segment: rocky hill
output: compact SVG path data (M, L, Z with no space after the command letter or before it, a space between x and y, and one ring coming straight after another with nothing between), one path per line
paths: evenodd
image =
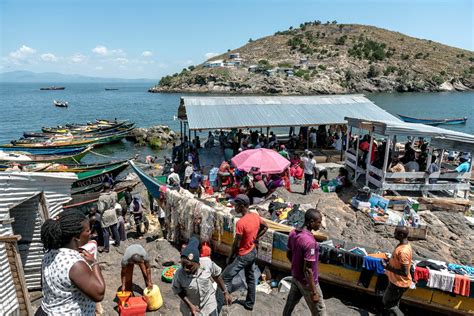
M273 94L331 94L360 92L405 91L461 91L474 89L474 52L448 46L428 40L413 38L400 33L365 25L339 24L335 22L323 24L317 21L302 23L299 28L293 28L256 40L249 40L248 44L215 57L197 66L191 66L180 73L163 77L157 85L148 91L153 92L179 92Z

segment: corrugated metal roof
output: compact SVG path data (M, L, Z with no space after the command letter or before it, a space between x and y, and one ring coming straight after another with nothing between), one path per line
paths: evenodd
M323 96L276 96L212 97L183 97L178 111L179 117L183 119L183 109L185 109L189 126L191 130L207 129L236 128L299 126L310 126L328 124L346 124L344 117L355 117L370 120L400 121L399 119L380 108L362 95L327 95Z
M9 218L9 208L35 195L40 192L44 192L51 217L55 217L62 209L62 205L71 200L71 186L73 182L77 180L77 176L73 173L53 173L31 172L0 172L0 218Z
M401 121L396 122L388 121L367 120L354 117L347 117L345 118L351 126L358 126L361 124L371 124L374 128L374 132L383 135L411 136L418 137L425 137L440 140L447 140L465 143L468 144L474 144L474 135L423 124L415 123L409 123Z

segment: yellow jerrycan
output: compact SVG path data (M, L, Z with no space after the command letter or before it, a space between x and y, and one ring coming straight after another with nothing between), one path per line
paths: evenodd
M158 309L163 306L163 301L161 293L159 287L155 284L154 283L152 290L148 290L146 287L143 293L144 298L147 303L148 310L150 311L154 311Z

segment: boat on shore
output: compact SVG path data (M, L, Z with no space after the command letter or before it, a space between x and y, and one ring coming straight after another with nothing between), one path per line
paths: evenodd
M36 162L38 161L30 162L23 162L22 164L24 171L31 172L35 171L48 172L70 172L77 173L89 171L100 170L110 167L123 164L127 160L122 160L118 161L114 161L102 163L92 164L65 163L57 162ZM0 171L5 171L3 170L11 166L5 163L0 166Z
M105 136L120 132L128 131L134 128L135 123L127 123L111 129L92 131L87 130L83 131L77 130L75 131L70 129L70 133L63 133L35 132L24 132L23 135L24 138L49 139L53 137L63 137L70 134L76 137L89 138Z
M41 90L65 90L65 87L62 87L52 86L50 87L43 87L39 89Z
M114 165L105 167L101 169L91 170L78 173L77 172L78 180L73 183L72 188L72 194L80 194L88 192L93 192L101 190L106 179L106 178L110 176L114 179L124 170L128 167L129 163L126 161L122 161L121 163Z
M54 162L69 162L78 163L88 152L92 150L92 146L87 147L82 147L86 149L78 152L76 151L66 154L33 154L27 151L15 150L11 150L5 151L0 148L0 161L3 162L33 163Z
M429 125L441 125L443 124L448 125L465 124L468 118L467 117L459 118L434 119L415 118L399 114L398 115L404 122L413 123L419 123Z
M416 288L408 290L402 297L402 302L424 308L450 314L468 314L474 312L474 293L468 297L446 292L429 287L418 281ZM361 267L355 268L348 263L320 261L318 271L320 280L341 287L364 293L374 297L380 296L376 289L379 277L375 273L367 287L362 286L359 281L361 274ZM259 261L278 270L289 272L292 265L286 257L288 237L289 232L294 229L293 227L276 223L270 220L264 219L272 234L272 241L266 240L269 259L264 260L260 256ZM232 214L218 214L218 210L207 203L200 203L211 208L216 212L216 226L211 238L214 249L217 253L228 256L233 246L235 221ZM139 168L134 162L130 161L131 166L151 195L158 199L164 193L165 199L173 202L163 204L165 212L173 212L173 210L166 209L168 204L181 205L191 205L195 210L200 202L194 201L190 202L191 198L169 189L160 190L162 184ZM327 236L316 233L315 238L320 242L327 240ZM344 250L340 250L334 254L336 258L340 255L344 258ZM184 214L175 214L171 216L180 217ZM350 241L347 245L353 245Z
M53 100L53 104L57 107L68 107L68 102L66 101Z

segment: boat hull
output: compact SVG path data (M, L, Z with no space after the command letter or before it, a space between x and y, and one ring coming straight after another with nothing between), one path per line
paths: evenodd
M399 117L404 121L410 123L419 123L429 125L450 125L465 124L467 120L467 117L462 118L444 119L425 119L415 118L398 114Z
M78 180L73 183L72 188L72 194L78 194L88 192L97 191L101 189L107 174L111 175L114 178L129 166L127 161L122 163L111 167L107 167L99 170L95 170L78 173Z

